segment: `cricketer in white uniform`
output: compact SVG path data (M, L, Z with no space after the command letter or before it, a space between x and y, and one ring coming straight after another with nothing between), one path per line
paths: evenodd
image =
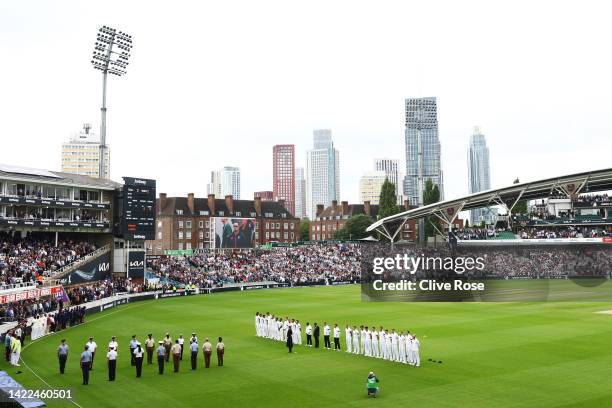
M399 356L400 362L405 364L407 363L406 356L406 342L407 338L402 331L401 333L400 331L399 338Z
M352 331L350 327L350 326L347 325L345 329L346 353L351 353L352 351L352 337L351 335Z
M412 344L412 353L413 365L417 367L421 366L420 365L420 343L416 335L413 335Z
M372 335L372 356L378 358L379 358L379 341L378 336L379 336L378 332L375 327L376 326L373 326Z
M409 331L408 330L406 337L406 352L408 363L412 365L413 363L412 347L412 343L413 339Z
M385 343L386 351L386 360L392 360L392 334L388 333L387 329L385 332L386 336L385 335L386 345Z
M288 340L287 339L287 335L289 324L289 322L286 317L282 324L282 336L281 340L284 341Z
M353 346L352 350L353 354L360 354L359 345L359 331L356 326L353 326L353 337L352 335Z
M398 343L399 337L396 331L394 329L393 332L391 336L391 346L392 348L391 359L396 362L399 361L399 354Z
M296 344L301 345L302 343L301 325L299 321L300 320L296 320L296 332L295 330L297 340Z
M365 354L365 345L366 331L364 327L365 326L360 326L361 332L361 337L360 341L361 353L359 354Z
M386 347L386 334L382 327L381 328L379 332L379 347L380 351L379 358L387 359L386 358L387 354Z
M364 344L365 348L364 353L365 356L371 357L372 355L372 343L371 332L366 325L366 336Z

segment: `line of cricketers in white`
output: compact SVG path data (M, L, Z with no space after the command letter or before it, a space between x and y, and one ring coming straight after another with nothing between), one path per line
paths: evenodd
M408 331L397 333L394 328L390 333L382 327L377 331L375 327L371 331L367 326L351 327L347 325L345 329L345 336L346 352L371 357L412 365L416 367L420 367L420 342L416 335ZM255 317L256 336L285 342L289 326L292 330L293 345L302 345L301 323L297 320L286 318L282 319L270 314L265 315L257 313ZM341 331L336 323L333 329L333 337L339 339ZM323 327L323 336L330 335L332 330L326 322ZM312 335L313 328L309 323L305 330L306 335Z

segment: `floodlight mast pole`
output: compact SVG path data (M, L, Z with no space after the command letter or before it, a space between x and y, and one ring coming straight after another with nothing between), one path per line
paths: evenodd
M94 49L92 63L95 69L101 70L103 74L102 91L101 123L100 128L99 163L99 178L104 179L108 178L107 168L108 164L106 159L108 148L106 144L106 116L107 110L106 103L107 81L109 73L114 75L121 76L126 73L132 42L130 35L107 26L104 26L99 29ZM122 51L113 51L114 46Z
M99 179L107 179L109 175L106 174L106 154L107 150L106 141L106 114L107 110L106 105L107 79L108 75L108 62L103 72L102 99L101 116L100 135L99 158ZM112 40L108 47L106 56L109 62L113 43Z

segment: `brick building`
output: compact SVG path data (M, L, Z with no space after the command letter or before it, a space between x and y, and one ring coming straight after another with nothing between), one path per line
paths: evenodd
M369 201L366 201L362 204L350 204L346 201L342 201L339 206L335 199L330 207L324 208L322 204L317 205L315 218L310 224L310 239L314 241L334 239L334 234L343 227L347 220L356 215L364 214L370 217L373 222L377 220L379 207L378 205L371 205ZM414 241L416 237L416 229L414 220L409 220L403 227L401 240ZM404 211L410 208L407 201L404 202Z
M155 241L146 241L147 254L160 255L166 250L206 249L214 247L215 236L214 229L214 218L218 217L237 218L255 218L255 245L263 244L274 241L281 242L293 242L299 240L299 219L295 218L285 207L283 202L263 201L260 197L253 200L234 200L231 194L223 199L217 199L213 193L206 198L196 198L192 192L186 197L169 197L164 193L160 193L156 203L157 220Z
M273 148L273 196L275 201L284 200L287 208L291 214L295 214L295 190L296 186L295 173L295 145L275 145Z
M274 195L273 191L257 191L255 192L254 193L254 198L261 198L263 202L264 201L274 201Z

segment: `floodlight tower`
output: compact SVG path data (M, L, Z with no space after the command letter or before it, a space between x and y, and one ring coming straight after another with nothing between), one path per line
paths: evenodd
M104 179L109 177L106 171L106 154L107 150L106 141L106 99L107 77L109 73L118 76L123 76L126 72L132 46L132 41L131 36L123 32L107 26L99 28L91 62L95 69L102 70L103 76L103 85L101 115L100 136L99 165L99 178Z

